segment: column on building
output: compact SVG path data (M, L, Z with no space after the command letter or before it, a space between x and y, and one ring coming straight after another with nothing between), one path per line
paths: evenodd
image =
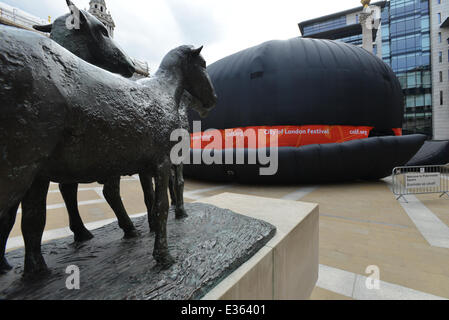
M384 61L390 64L393 70L396 74L401 84L403 90L405 101L405 105L403 127L403 134L409 134L418 133L425 134L432 139L432 106L435 102L432 97L431 56L430 29L429 0L415 0L411 1L395 0L390 0L388 11L389 18L388 29L383 29L383 36L389 37L389 41L384 41L384 54L389 50L389 56L385 55L383 57Z
M373 5L371 6L365 6L361 12L357 13L359 22L361 26L362 30L362 47L366 50L376 55L380 58L382 57L382 51L380 35L379 35L381 28L381 7Z
M432 64L433 94L433 134L435 140L449 140L449 0L430 0L431 24Z
M432 86L429 1L433 1L448 4L449 0L390 0L373 2L371 6L377 6L381 8L381 22L373 48L373 53L382 58L384 62L391 66L401 83L404 95L405 105L403 127L403 134L421 133L432 137L432 105L436 103L432 97ZM303 37L339 40L362 47L362 31L360 27L360 18L363 8L362 7L344 11L327 16L298 23ZM444 56L448 62L448 42L443 36L446 46ZM448 96L444 101L449 101L449 92L445 92ZM446 70L446 77L449 77L449 70ZM447 16L442 11L442 19ZM359 24L359 29L354 27Z

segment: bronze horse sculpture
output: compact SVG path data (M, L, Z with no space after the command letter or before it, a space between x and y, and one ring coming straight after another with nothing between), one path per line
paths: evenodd
M78 9L70 0L66 0L71 13L57 18L53 24L42 26L33 26L37 30L43 32L50 32L50 38L58 43L82 59L111 72L119 74L125 77L131 77L135 71L134 63L116 44L111 38L106 28L98 19L87 12ZM92 235L85 227L79 213L77 203L77 194L78 184L60 184L59 186L69 214L69 224L76 242L85 241L91 239ZM103 191L104 196L116 215L127 238L135 236L137 233L122 204L119 192L119 177L105 184ZM2 243L6 241L16 219L11 216L8 225L1 225L0 230L0 238ZM0 262L0 273L12 268L4 257ZM74 22L76 12L79 26L71 28L67 27L67 22ZM146 197L154 199L152 188L148 191L144 190Z
M50 38L80 58L92 64L104 69L121 75L128 78L132 76L135 72L135 67L133 62L127 55L114 41L110 36L106 27L97 18L86 11L78 9L74 3L70 0L66 0L68 6L71 12L57 18L52 24L44 25L36 25L32 28L45 33L50 33Z
M61 16L52 24L41 26L34 26L35 30L50 33L50 38L82 59L90 63L112 72L128 77L132 76L133 71L132 62L113 42L103 24L87 12L78 9L70 0L65 0L72 13ZM94 236L85 228L80 216L77 205L77 196L78 184L60 184L59 187L69 214L70 228L74 234L75 242L87 241ZM120 183L120 178L118 177L105 184L103 191L105 198L115 213L124 232L126 238L134 237L136 232L130 220L126 218L126 212L119 195ZM181 218L187 216L184 208L183 195L184 182L182 172L182 165L172 167L173 172L170 177L170 194L177 218ZM150 212L154 199L154 195L151 177L140 176L140 181L142 185L148 212ZM73 16L76 11L79 15L80 29L67 29L67 20ZM198 101L185 92L183 96L183 106L188 104L197 109ZM188 128L187 117L185 116L184 127Z
M56 19L53 24L45 25L37 25L32 28L42 32L50 33L50 38L80 58L92 64L111 72L116 73L128 78L134 74L135 70L133 62L117 45L111 38L105 26L95 17L89 13L83 10L79 10L70 0L66 0L68 6L71 12ZM85 227L80 216L77 203L77 197L78 183L71 184L59 184L59 188L64 200L69 216L69 225L71 230L74 234L75 242L81 242L93 238L93 235ZM115 179L111 179L104 185L103 192L104 197L113 210L119 220L119 224L124 231L126 238L130 238L136 235L135 229L131 221L128 217L120 198L119 191L120 177ZM79 27L67 28L67 22L74 22L75 14L79 16L77 18Z
M53 24L34 26L37 31L50 33L50 38L84 60L114 73L118 73L125 77L130 77L133 73L134 67L131 60L114 42L110 37L105 27L98 19L86 12L78 9L70 0L66 0L71 13L57 18ZM69 226L74 235L75 242L86 241L94 237L85 227L78 210L77 199L78 184L59 184L59 188L66 204L69 217ZM120 176L115 179L111 178L104 186L103 191L104 196L118 218L119 225L124 231L126 239L136 236L137 232L127 214L120 197ZM181 165L172 165L172 171L169 182L169 188L170 194L177 218L187 217L184 207L183 195L184 183ZM182 106L180 114L184 124L183 128L188 129L188 122L186 112L187 105L198 111L202 117L206 116L205 111L201 109L201 105L198 101L185 91L182 97ZM140 181L143 187L145 203L152 218L151 212L154 201L154 192L151 176L140 175ZM67 28L67 22L69 18L74 19L75 11L79 16L79 28ZM4 258L0 265L0 273L12 268ZM10 227L7 233L3 231L3 235L7 238L16 218L10 220ZM154 230L153 223L150 223L150 230ZM149 79L143 79L142 83Z
M22 229L25 242L25 273L30 274L48 270L39 248L45 223L46 197L50 180L66 184L100 182L106 184L111 177L137 174L154 175L156 188L153 214L155 226L156 238L153 256L161 265L170 265L173 260L168 251L166 236L166 222L168 210L167 188L170 171L170 150L174 143L170 141L170 133L180 127L179 106L184 89L200 101L205 112L215 105L216 95L205 68L205 62L198 49L187 46L178 47L166 55L154 77L144 83L133 82L87 63L64 49L48 38L30 32L7 27L0 27L0 99L1 103L0 122L0 147L2 151L0 162L0 227L8 226L17 209L18 204L22 202ZM6 239L2 237L0 245L1 255L3 259Z

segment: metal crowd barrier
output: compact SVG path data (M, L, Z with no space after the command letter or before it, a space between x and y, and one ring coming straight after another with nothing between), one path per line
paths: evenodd
M433 166L422 166L400 167L394 168L392 172L393 193L398 196L397 201L403 196L406 202L405 195L440 193L440 198L446 195L449 197L449 164L445 165Z

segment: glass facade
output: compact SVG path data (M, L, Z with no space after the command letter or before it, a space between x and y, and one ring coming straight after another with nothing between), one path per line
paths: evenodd
M353 44L354 45L362 45L362 35L360 34L358 35L357 35L341 38L337 40L339 40L344 42Z
M382 59L391 66L398 77L403 90L405 102L405 110L403 129L403 134L422 133L432 137L432 93L430 27L429 0L390 0L381 11L382 24L381 28L382 46ZM320 32L340 28L346 25L346 16L318 23L304 27L304 36L311 35ZM362 34L336 39L356 45L362 45Z
M432 87L430 41L430 24L429 5L428 0L391 0L389 4L384 10L388 19L389 37L383 38L383 46L390 48L389 52L383 52L383 57L384 61L390 64L393 70L397 75L402 86L405 98L405 113L403 127L404 134L422 133L432 137Z
M305 36L331 30L338 29L338 28L346 26L347 22L346 20L346 16L345 15L340 17L321 22L314 23L304 27L304 33L303 35Z

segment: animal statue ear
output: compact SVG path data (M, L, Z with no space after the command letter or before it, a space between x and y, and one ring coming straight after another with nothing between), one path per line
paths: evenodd
M50 24L46 25L33 25L33 28L38 31L48 33L50 33L52 29L53 24Z
M71 0L66 0L67 6L69 7L71 15L78 14L79 14L79 20L81 24L85 23L87 21L87 17L85 15L84 11L80 10Z
M196 49L192 49L191 54L192 52L192 56L199 56L203 48L203 46L200 47Z
M72 7L73 7L77 8L75 4L70 0L66 0L67 5L72 12ZM72 13L73 15L73 12Z
M84 11L81 10L79 11L80 15L80 20L81 24L82 24L87 22L87 19L86 15Z

